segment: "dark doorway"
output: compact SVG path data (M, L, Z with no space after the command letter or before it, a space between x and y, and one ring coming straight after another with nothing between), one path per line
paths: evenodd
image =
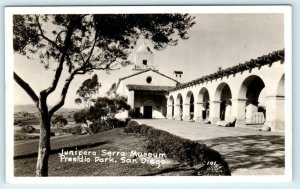
M144 118L149 119L153 118L152 117L152 106L144 106Z

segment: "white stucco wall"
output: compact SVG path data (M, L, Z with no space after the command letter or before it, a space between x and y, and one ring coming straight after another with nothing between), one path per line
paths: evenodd
M146 85L165 86L176 86L176 82L175 81L171 79L161 75L151 70L148 71L143 73L121 80L117 89L117 93L124 96L128 96L128 90L126 86L126 85L130 84L139 85ZM151 78L152 76L152 81L151 83L147 83L146 78L150 76Z
M210 118L213 123L215 116L219 115L218 111L219 105L215 103L220 100L219 98L220 94L217 93L218 87L223 84L228 84L232 95L231 99L232 103L231 112L232 116L239 117L244 117L239 115L244 111L243 102L242 102L245 98L243 90L245 90L242 86L243 82L250 76L258 76L264 83L265 87L263 90L264 99L260 97L261 102L267 105L267 118L266 122L273 122L268 124L275 130L277 128L273 125L276 119L276 115L284 115L284 108L278 108L279 105L276 105L280 102L270 100L268 99L278 96L278 88L280 80L285 72L285 64L279 61L269 65L265 65L259 68L256 68L227 76L191 86L180 89L170 92L168 99L173 97L175 105L176 103L177 96L181 95L183 99L183 105L188 105L189 103L187 96L189 92L193 93L195 99L195 103L202 102L202 99L198 99L200 90L205 87L208 91L211 110L210 114ZM188 108L183 108L183 116L189 116L189 111L184 111ZM195 108L194 114L198 117L200 113L199 108Z

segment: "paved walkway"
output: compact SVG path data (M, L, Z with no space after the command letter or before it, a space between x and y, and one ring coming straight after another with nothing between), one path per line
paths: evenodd
M216 150L224 156L230 167L233 175L277 175L284 174L284 133L261 131L257 131L249 128L231 127L221 127L214 125L209 125L193 122L180 121L164 119L139 119L135 121L149 125L158 129L165 130L181 137L205 143L207 145Z

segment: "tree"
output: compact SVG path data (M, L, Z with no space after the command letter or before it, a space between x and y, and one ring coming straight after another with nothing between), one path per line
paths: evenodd
M81 98L77 98L73 101L75 101L75 104L80 105L82 103L82 99Z
M91 118L96 119L107 118L114 118L115 114L121 111L128 110L130 109L130 105L127 104L127 100L125 97L121 96L117 96L114 98L102 97L98 97L96 100L94 105L90 107L89 113L91 117Z
M95 70L101 70L108 71L119 68L128 64L127 58L131 50L134 46L138 38L142 36L152 44L154 49L161 50L170 45L176 45L179 39L188 39L187 35L188 29L194 25L194 18L187 14L107 14L99 15L79 14L73 15L69 14L63 15L56 14L54 15L13 15L13 48L15 52L25 56L32 61L36 60L43 64L45 68L51 70L54 68L54 75L51 85L37 94L32 87L14 71L14 79L19 86L30 96L39 111L40 117L40 135L37 164L36 169L36 176L48 176L48 162L50 150L50 121L53 114L63 106L70 84L76 76L93 72ZM69 76L64 82L60 95L56 104L49 109L47 102L48 96L56 90L63 71L67 72Z
M116 97L117 94L116 93L117 86L116 83L113 83L110 88L106 93L107 96L112 98Z
M98 93L98 91L101 86L101 85L98 81L98 77L96 73L91 79L89 79L85 80L79 88L76 93L82 98L85 103L85 108L89 108L92 98L93 95Z
M88 121L89 115L89 111L84 109L81 110L76 112L75 112L73 116L75 122L78 123L86 123L87 119Z
M60 130L60 134L62 134L62 130L61 130L64 126L68 124L68 121L61 115L59 115L55 117L52 121L52 125L57 127L58 130Z

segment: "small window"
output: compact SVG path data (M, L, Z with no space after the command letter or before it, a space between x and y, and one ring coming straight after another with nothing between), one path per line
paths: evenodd
M153 77L149 76L146 78L146 82L150 84L152 82L152 78Z
M147 65L147 60L143 60L143 65Z

